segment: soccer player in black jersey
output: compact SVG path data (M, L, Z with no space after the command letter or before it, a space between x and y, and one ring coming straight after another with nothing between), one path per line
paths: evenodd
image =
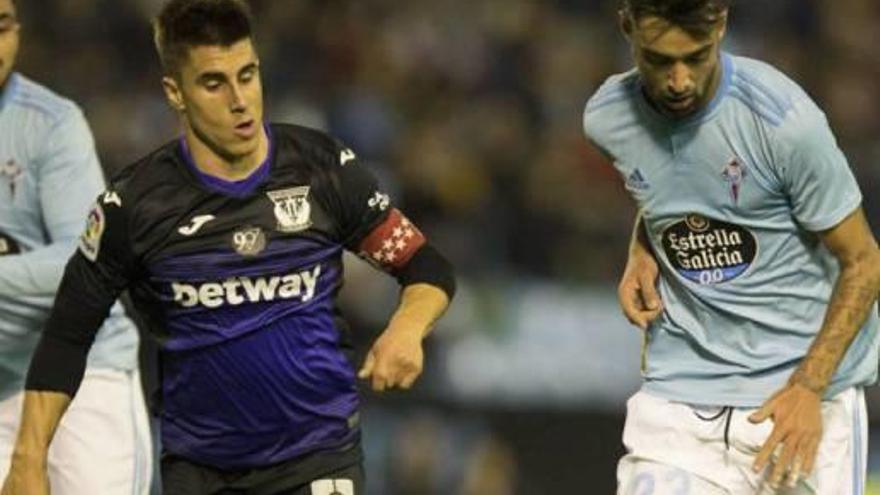
M334 300L342 284L342 251L348 248L397 278L402 287L400 305L370 351L359 373L376 390L410 387L422 371L422 340L454 295L454 281L450 265L390 201L350 149L323 133L296 126L264 123L259 63L252 41L248 7L240 0L169 0L155 22L156 42L166 74L162 81L169 102L180 115L184 135L123 170L94 204L77 253L71 258L29 373L22 425L4 494L47 495L46 452L57 423L77 390L93 336L117 296L126 288L160 344L162 468L165 495L221 493L343 495L364 493L356 384L347 329Z

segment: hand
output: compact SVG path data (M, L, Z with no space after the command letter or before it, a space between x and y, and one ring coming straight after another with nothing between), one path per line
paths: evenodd
M781 447L781 454L775 462L769 481L772 488L777 489L788 472L788 486L794 487L801 476L806 477L812 470L822 433L821 398L819 394L800 384L791 383L771 397L761 408L749 417L750 422L758 424L772 417L774 425L773 431L756 457L753 467L755 472L761 472L766 466L776 449Z
M618 300L624 314L629 321L643 330L647 330L648 325L659 316L663 309L662 303L656 289L656 283L659 273L658 265L651 252L643 247L639 246L631 250L623 276L618 287Z
M391 326L383 332L373 345L366 358L363 366L358 374L359 378L371 381L372 389L379 392L397 387L404 389L409 389L421 373L423 368L422 332L403 325Z
M18 462L14 457L4 483L0 491L0 495L50 495L48 474L44 464L33 462Z

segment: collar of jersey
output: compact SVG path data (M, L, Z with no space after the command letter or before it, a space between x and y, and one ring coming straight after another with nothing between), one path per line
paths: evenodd
M269 143L269 148L266 158L255 171L245 178L237 181L230 181L204 173L196 166L183 135L179 140L181 153L187 166L201 185L210 190L221 194L236 197L245 197L249 195L266 180L269 174L274 153L274 143L271 128L268 124L263 124Z
M680 119L674 119L662 113L649 103L642 89L641 80L639 83L639 90L638 105L646 115L663 126L678 128L702 123L714 117L718 110L722 101L728 92L735 69L733 60L730 54L726 52L721 52L721 80L715 94L709 104L705 106L690 116Z
M19 79L17 72L11 72L9 77L5 85L1 88L0 95L0 110L4 109L16 91L17 87L19 83L18 79Z

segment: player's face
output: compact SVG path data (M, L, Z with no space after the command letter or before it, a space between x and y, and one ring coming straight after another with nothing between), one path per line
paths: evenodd
M647 16L635 21L624 21L624 30L632 46L634 57L648 97L662 111L674 117L684 117L702 108L712 98L720 80L720 45L725 32L726 20L721 21L707 36L698 37L658 17Z
M17 19L15 10L11 0L0 0L0 86L5 84L13 68L17 53L19 44L19 30L20 26Z
M172 105L181 112L186 122L196 136L217 154L225 159L234 160L257 152L262 129L263 111L263 98L258 59L250 39L245 39L230 46L198 46L190 49L187 59L181 65L178 77L163 79L167 95Z

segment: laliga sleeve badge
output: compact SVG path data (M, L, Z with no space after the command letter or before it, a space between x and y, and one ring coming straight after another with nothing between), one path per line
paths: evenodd
M267 192L267 195L273 203L274 207L273 211L277 220L277 230L281 232L290 233L300 232L309 228L312 224L311 217L311 206L308 200L310 186L301 186L287 189Z
M89 212L87 219L85 231L80 237L79 244L79 250L86 258L93 262L97 260L102 236L105 230L106 220L103 209L100 204L96 203Z

